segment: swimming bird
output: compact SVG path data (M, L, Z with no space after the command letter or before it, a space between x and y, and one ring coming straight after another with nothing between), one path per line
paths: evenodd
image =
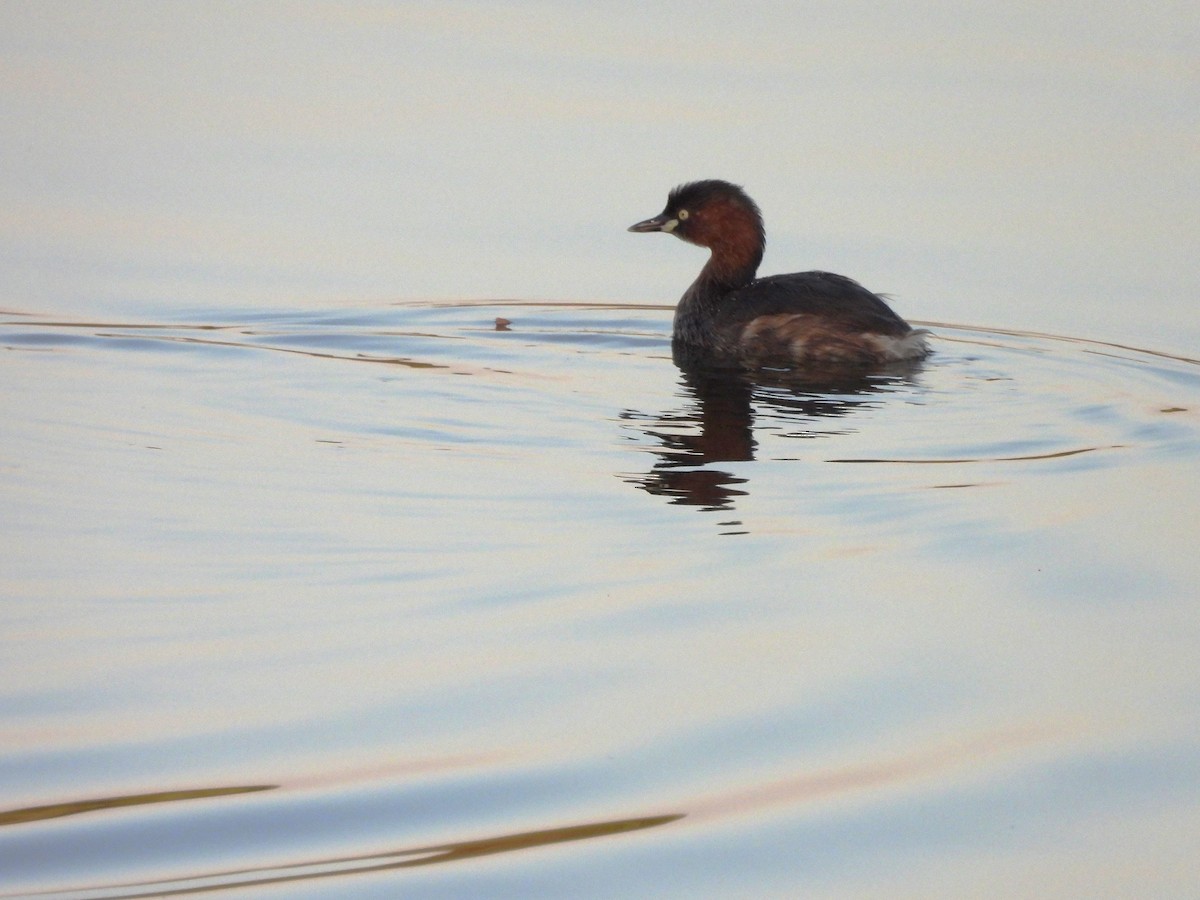
M846 276L816 271L755 278L765 247L765 230L759 208L740 186L721 180L702 180L681 185L670 191L664 211L627 229L635 233L664 232L712 251L709 260L677 304L673 326L673 340L677 353L692 361L739 368L878 367L894 362L919 359L929 353L926 330L912 328L880 297Z

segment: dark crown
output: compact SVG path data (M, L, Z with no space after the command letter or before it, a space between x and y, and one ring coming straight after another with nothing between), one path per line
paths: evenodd
M734 200L752 212L756 217L761 218L761 214L757 206L740 186L722 180L710 179L681 184L669 193L666 210L677 211L681 209L698 209L710 202L720 199Z

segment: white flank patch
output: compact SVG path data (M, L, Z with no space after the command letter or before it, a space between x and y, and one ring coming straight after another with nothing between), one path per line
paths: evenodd
M903 336L890 336L868 333L861 335L865 340L875 345L884 356L890 361L894 361L921 358L930 352L927 341L930 332L925 329L916 329Z

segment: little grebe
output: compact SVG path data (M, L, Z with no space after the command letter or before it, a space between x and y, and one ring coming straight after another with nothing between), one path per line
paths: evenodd
M704 180L678 186L670 193L663 213L629 227L632 232L665 232L711 250L711 257L677 304L672 335L676 350L691 360L746 367L849 366L875 366L927 356L926 330L909 327L881 298L847 277L819 271L754 278L764 252L765 234L760 209L739 186L720 180Z

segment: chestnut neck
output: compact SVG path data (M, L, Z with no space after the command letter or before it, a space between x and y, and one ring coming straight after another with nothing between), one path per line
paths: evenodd
M691 239L696 243L711 249L711 256L698 277L697 284L702 284L706 290L733 290L753 281L764 252L765 238L761 218L753 211L736 202L713 203L704 211L703 225Z

